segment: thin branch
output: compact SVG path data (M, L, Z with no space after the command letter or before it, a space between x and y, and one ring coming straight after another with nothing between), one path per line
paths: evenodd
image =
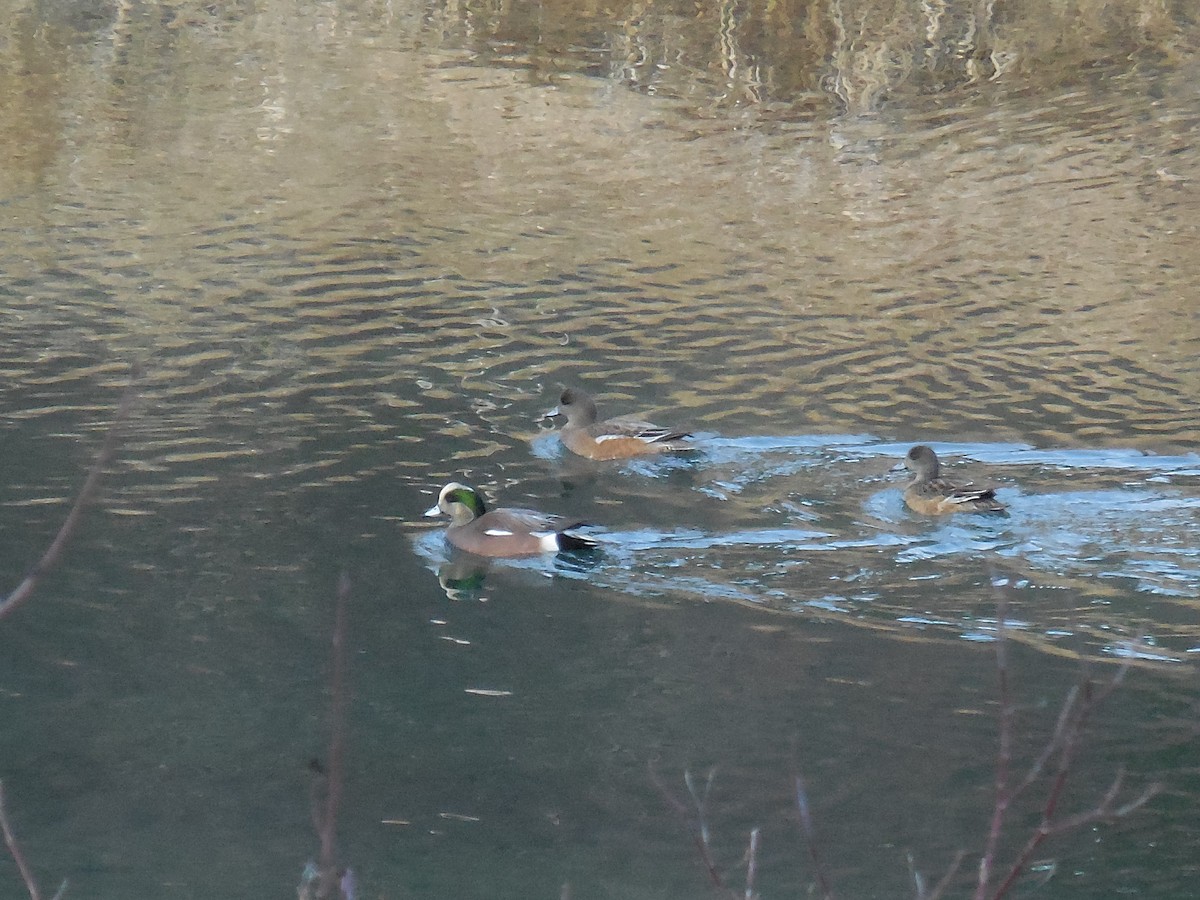
M685 769L684 780L696 809L696 816L692 815L687 805L677 798L667 787L651 761L648 768L651 781L668 804L685 822L695 844L702 863L713 886L727 893L733 898L738 898L737 893L728 886L713 857L705 809L709 792L715 776L715 767L709 770L703 793L698 791L690 771ZM755 830L750 840L755 843ZM757 866L756 860L752 865L756 872Z
M824 900L833 900L834 896L826 870L818 851L814 825L812 819L804 780L802 776L796 775L795 780L795 800L808 851L814 867L818 887Z
M1112 811L1109 820L1116 820L1125 817L1140 808L1164 790L1164 785L1158 781L1147 786L1139 796Z
M1094 701L1094 705L1098 705L1106 700L1116 689L1122 685L1131 666L1130 662L1126 659L1117 669L1113 676L1103 687L1098 689L1095 695Z
M745 900L754 900L754 884L756 880L758 863L758 853L760 842L760 829L756 827L751 830L746 856L747 870L745 892Z
M314 766L320 775L325 789L323 805L314 789L312 817L320 842L318 873L319 881L318 896L324 898L346 895L339 881L337 862L336 827L344 780L345 720L347 702L346 655L347 608L351 585L348 575L343 573L339 579L332 642L331 700L330 722L331 736L326 767Z
M930 894L927 895L926 900L938 900L945 893L959 869L963 860L966 855L966 851L960 850L956 854L954 859L946 872Z
M10 854L16 865L28 892L31 900L41 900L40 890L32 873L18 845L10 824L5 807L2 781L0 781L0 827Z
M994 791L995 799L984 851L980 858L974 900L983 900L995 861L1004 822L1012 797L1009 788L1015 713L1010 691L1008 657L1005 627L1009 600L993 575L991 579L997 595L996 648L996 659L1000 713Z
M1054 731L1050 739L1039 756L1030 766L1022 782L1012 790L1009 799L1014 799L1040 777L1053 754L1065 745L1065 741L1076 727L1081 686L1076 683L1068 692L1060 708Z
M1098 804L1093 809L1053 822L1045 817L1018 854L1005 878L991 897L996 898L1003 897L1023 872L1029 861L1043 841L1048 837L1076 830L1096 823L1115 821L1126 816L1140 808L1161 791L1162 785L1155 783L1150 785L1135 799L1119 807L1113 805L1123 785L1124 774L1123 769L1118 772L1109 788Z
M114 453L122 426L129 416L136 393L134 383L137 376L136 370L122 396L116 418L107 433L100 450L72 507L52 543L18 587L0 602L0 621L12 613L31 596L43 577L56 563L78 526L84 511L96 492L104 472Z
M906 857L909 868L910 875L913 880L915 892L916 900L927 900L927 894L923 875L917 870L915 860L912 853L908 852Z
M1099 686L1089 678L1074 686L1067 694L1060 708L1052 735L1017 785L1010 784L1015 711L1010 691L1005 633L1007 597L994 573L992 579L997 595L997 659L1000 714L994 805L983 853L980 858L974 900L995 899L1005 895L1024 872L1037 849L1047 837L1067 832L1098 822L1118 819L1141 807L1161 789L1158 785L1151 785L1132 801L1119 807L1114 805L1123 785L1124 770L1119 771L1105 794L1091 810L1055 820L1056 814L1082 743L1086 727L1094 710L1122 684L1130 665L1123 664L1109 681ZM1005 817L1014 800L1044 775L1051 760L1058 757L1043 801L1040 823L1016 856L996 889L990 892Z
M669 789L658 773L653 760L650 760L647 765L649 779L654 787L658 790L663 799L668 803L676 813L682 817L687 818L688 814L687 808Z
M689 827L709 877L713 885L722 889L728 889L713 857L708 826L705 814L704 801L707 797L707 787L704 800L697 795L690 771L686 769L684 775L686 785L696 805L696 817L688 817ZM710 787L715 774L715 767L710 770L705 782ZM678 807L684 809L687 817L686 808L680 803Z

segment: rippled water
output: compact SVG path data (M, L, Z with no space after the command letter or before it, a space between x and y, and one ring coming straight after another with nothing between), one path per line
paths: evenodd
M9 9L0 245L1 584L16 585L60 525L136 364L136 403L100 501L32 602L0 625L1 768L10 812L45 886L63 874L87 897L289 894L315 849L306 760L326 755L329 632L336 575L351 573L351 705L341 849L371 896L654 896L700 896L705 874L655 778L683 796L682 771L718 766L711 812L721 862L735 866L750 827L764 827L763 896L799 896L814 880L791 804L790 774L806 775L830 873L843 897L911 894L906 853L933 879L960 848L977 853L988 817L996 721L993 650L998 604L1005 603L1020 714L1019 757L1032 758L1081 667L1134 661L1074 773L1071 809L1087 808L1124 761L1133 787L1161 779L1166 793L1139 817L1049 846L1056 897L1124 890L1189 897L1196 835L1194 741L1200 514L1197 95L1191 26L1151 15L1131 30L1084 15L1057 64L1019 13L986 33L988 54L963 51L971 26L957 10L879 25L872 4L796 10L599 10L343 4L296 9ZM422 510L448 479L475 482L495 501L584 517L603 548L593 557L491 563L452 556ZM694 428L698 451L685 457L600 465L570 457L539 419L564 383L593 389L603 409ZM930 520L905 510L898 461L914 442L933 444L951 475L994 484L1009 514ZM926 65L900 65L920 45Z

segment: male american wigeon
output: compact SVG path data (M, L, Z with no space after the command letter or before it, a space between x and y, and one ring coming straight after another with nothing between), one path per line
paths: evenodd
M436 505L425 512L425 517L448 514L451 520L445 538L455 547L480 556L495 557L514 557L596 548L596 541L568 531L585 523L560 516L545 514L534 510L514 508L487 509L479 492L461 483L453 482L442 488Z
M924 445L917 445L908 450L903 464L915 475L904 491L904 498L907 505L916 512L929 515L937 515L961 511L999 512L1006 509L1005 505L996 500L994 489L978 487L971 483L956 483L939 477L939 461L934 449Z
M595 460L622 459L663 453L694 450L695 446L687 442L691 432L674 430L626 417L619 417L600 421L595 402L589 394L579 388L566 388L561 394L558 406L546 413L543 418L565 417L567 422L559 432L560 441L573 453Z

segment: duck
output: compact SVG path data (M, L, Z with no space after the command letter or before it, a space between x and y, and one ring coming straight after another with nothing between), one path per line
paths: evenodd
M927 445L916 445L908 451L904 460L904 466L915 474L903 493L908 508L926 515L941 515L959 511L1002 512L1007 507L995 499L995 489L978 487L972 483L958 483L939 477L940 464L936 452Z
M688 442L692 432L684 430L674 430L624 416L600 421L596 404L590 394L580 388L566 388L561 393L558 405L544 414L543 419L566 417L566 423L558 432L560 440L568 450L580 456L595 460L625 459L671 452L683 452L695 450L695 446Z
M457 482L450 482L441 489L437 503L423 514L427 517L449 515L450 523L446 531L446 539L453 547L483 557L519 557L558 552L591 550L598 546L596 541L570 531L585 524L581 521L528 509L512 508L488 509L480 492L470 486Z

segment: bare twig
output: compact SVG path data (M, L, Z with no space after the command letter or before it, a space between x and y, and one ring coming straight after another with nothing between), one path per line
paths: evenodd
M5 804L2 779L0 781L0 830L3 834L10 855L14 861L23 880L31 900L40 900L40 890L34 877L18 845L8 817ZM51 900L61 900L67 889L68 882L65 878Z
M957 873L966 854L965 851L961 850L957 852L955 857L947 871L939 882L924 900L939 900L949 888L953 878Z
M31 596L43 577L56 563L65 547L77 528L84 510L95 494L104 472L112 457L119 438L121 427L128 417L136 394L134 383L137 376L136 370L123 394L115 420L106 435L100 450L75 501L52 543L18 587L5 598L0 599L0 620L12 613Z
M996 661L998 676L998 690L1000 707L998 745L994 787L995 799L984 851L980 858L975 900L982 900L991 876L1007 810L1012 797L1009 791L1008 782L1012 756L1012 745L1015 710L1011 699L1008 676L1008 662L1005 635L1005 622L1007 610L1007 597L999 591L996 633Z
M907 860L910 872L914 885L916 900L927 900L928 895L925 886L924 876L917 869L913 855L910 851L907 855Z
M1106 683L1098 685L1089 678L1069 691L1062 702L1051 738L1017 784L1010 784L1015 708L1010 691L1005 631L1007 597L997 584L998 607L996 645L1000 709L994 805L983 853L980 858L974 900L1002 898L1025 871L1034 854L1046 838L1078 829L1097 822L1117 820L1140 808L1162 789L1160 785L1152 784L1133 800L1121 806L1114 805L1123 785L1123 769L1119 771L1101 800L1090 810L1071 816L1055 818L1092 712L1123 683L1129 664L1124 663ZM1045 774L1050 763L1055 757L1057 761L1043 800L1040 823L1011 863L995 890L991 888L1000 838L1006 814L1015 800ZM952 871L942 881L947 883Z
M704 799L698 796L690 770L684 772L685 783L697 807L697 814L694 818L686 805L672 794L658 774L651 762L649 768L651 781L666 801L685 822L696 846L711 883L722 890L729 890L712 856L707 823L705 818L704 801L707 797L707 786ZM710 788L716 771L714 767L709 772L706 783Z
M754 886L757 876L761 833L759 828L752 829L742 861L747 869L744 891L740 894L730 886L718 867L713 855L710 832L707 820L707 803L716 773L715 767L709 770L702 790L698 789L690 770L685 770L684 780L695 809L695 814L667 788L651 762L648 767L651 781L669 805L686 823L710 881L714 887L727 894L734 900L751 900L755 897Z
M815 829L811 815L805 783L803 777L798 775L794 778L795 788L795 800L808 851L813 864L818 886L823 900L833 900L834 894L824 865L818 851Z
M1006 895L1028 868L1034 854L1046 839L1097 823L1119 820L1138 810L1162 790L1161 784L1149 784L1135 798L1119 805L1118 800L1124 786L1124 770L1119 770L1107 790L1093 808L1073 815L1058 815L1069 776L1075 767L1093 711L1122 684L1130 665L1126 662L1103 684L1087 678L1066 692L1049 740L1024 772L1013 778L1017 709L1012 694L1006 632L1007 598L999 591L996 633L996 657L999 702L998 733L993 808L979 862L974 900L998 900ZM753 828L743 863L747 866L744 895L731 888L717 866L713 856L706 811L716 769L710 771L701 789L689 770L683 777L692 802L691 808L668 790L650 763L650 778L670 806L685 820L712 884L730 897L752 900L759 867L760 830ZM1045 784L1040 823L997 880L997 859L1007 816L1015 801L1035 784ZM800 825L815 872L815 886L822 900L833 900L833 890L819 851L804 778L794 777L794 797ZM938 883L930 891L910 856L909 862L917 900L940 900L949 890L967 853L960 850Z
M317 882L317 898L352 897L353 874L348 871L340 873L337 862L336 827L344 780L345 716L347 703L346 652L347 604L351 587L349 576L344 574L339 578L332 642L331 700L330 721L331 736L326 766L312 765L320 778L314 785L312 820L320 842L319 859L314 880L311 873L306 877ZM322 799L318 787L325 788Z
M757 876L758 854L760 839L760 829L756 827L751 830L746 856L747 872L745 890L745 900L754 900L754 884Z
M28 892L31 900L41 900L41 894L35 879L18 845L6 812L3 790L3 782L0 780L0 827L10 854L16 865Z
M1156 783L1149 785L1133 800L1120 806L1114 806L1123 784L1124 773L1122 768L1117 774L1102 799L1093 809L1055 821L1051 819L1052 802L1048 801L1042 820L1013 862L1006 876L991 897L996 898L1003 897L1024 871L1033 855L1045 839L1052 836L1069 832L1100 822L1112 822L1124 817L1141 807L1161 791L1162 786Z
M346 607L350 589L350 578L344 573L339 580L333 637L332 667L331 738L329 754L329 788L323 822L324 828L321 838L321 863L323 868L333 867L336 854L336 823L343 785L343 765L345 741L344 729L346 702Z

